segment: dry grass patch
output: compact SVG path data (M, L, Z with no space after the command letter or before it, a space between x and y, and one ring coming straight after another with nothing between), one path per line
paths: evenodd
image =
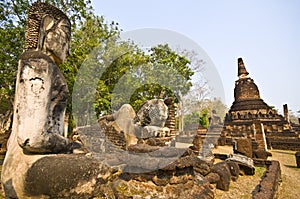
M279 199L296 199L300 198L300 168L296 167L295 151L281 150L270 150L272 157L267 158L270 160L276 160L280 162L282 182L279 188ZM225 192L217 189L215 195L217 199L222 199L233 198L231 199L240 198L252 198L252 192L257 184L259 184L261 178L265 169L261 167L256 167L256 172L254 176L240 176L237 182L231 182L230 189L228 192ZM232 147L225 146L223 147L219 147L216 149L214 149L214 152L221 153L225 153L229 154Z
M293 151L281 150L271 150L272 154L272 156L270 159L274 160L278 160L280 163L281 171L282 183L280 187L279 188L279 199L283 199L287 198L292 199L300 198L300 168L297 168L296 165L295 152Z
M252 192L259 183L266 169L263 167L255 167L255 175L251 176L239 176L238 180L235 182L231 181L230 183L230 187L229 191L224 191L216 189L215 194L215 198L218 199L235 199L239 198L248 199L252 198Z

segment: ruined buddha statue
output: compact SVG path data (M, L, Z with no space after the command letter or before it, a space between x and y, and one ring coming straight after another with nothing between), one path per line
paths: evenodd
M36 2L29 8L27 21L26 34L26 44L24 53L21 56L19 61L17 78L12 132L8 141L7 150L1 173L1 182L6 198L71 198L82 198L83 194L87 198L94 198L91 192L81 189L84 183L97 182L97 186L101 187L107 181L103 180L105 175L110 178L112 171L109 167L97 160L91 157L71 153L75 144L63 136L64 132L64 115L66 107L68 92L67 83L57 65L63 62L68 54L70 37L70 31L71 27L69 19L58 9L46 3ZM78 188L82 190L77 193Z
M15 102L12 139L16 138L19 145L23 148L25 152L36 153L52 153L65 152L69 151L72 145L67 138L63 137L64 133L64 118L68 93L67 83L57 65L62 63L68 54L71 28L70 22L67 16L58 9L48 4L37 2L30 7L28 14L26 30L26 44L24 53L20 57L17 76Z
M104 116L100 118L99 122L105 121L112 121L116 124L117 128L126 134L132 137L144 139L154 137L158 137L163 136L160 134L165 134L169 135L170 131L168 127L165 127L165 124L168 117L168 108L163 99L152 99L144 102L136 113L133 108L130 104L125 104L117 111L113 114ZM135 144L133 140L131 144Z

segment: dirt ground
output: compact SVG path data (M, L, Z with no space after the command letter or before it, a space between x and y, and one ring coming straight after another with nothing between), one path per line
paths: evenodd
M282 182L279 188L279 199L296 199L300 198L300 168L296 167L295 151L275 150L270 150L272 157L267 158L270 160L276 160L280 161ZM254 176L240 176L236 182L231 182L230 186L230 190L226 192L225 191L217 190L215 192L215 199L232 199L241 198L248 199L252 198L252 192L255 188L257 184L259 184L261 178L265 170L265 169L260 167L256 167L256 172ZM215 153L223 153L232 154L232 147L218 147L217 149L213 149Z
M229 191L224 191L216 189L215 192L215 198L218 199L235 199L239 198L244 199L252 198L252 192L259 183L266 169L263 167L256 167L255 170L255 175L251 176L239 176L238 180L235 182L231 181L230 183L230 187ZM232 154L233 152L232 147L224 146L219 146L218 148L213 150L214 153L219 153Z
M282 199L295 199L300 198L300 168L297 168L296 165L295 152L293 151L273 150L271 150L272 156L270 159L274 160L278 160L280 162L281 170L282 183L279 189L279 198Z
M216 189L215 192L215 198L218 199L245 199L252 198L252 192L260 181L262 176L266 169L263 167L256 167L255 170L255 175L253 176L239 176L238 180L235 182L231 181L230 183L230 187L229 191L223 191Z

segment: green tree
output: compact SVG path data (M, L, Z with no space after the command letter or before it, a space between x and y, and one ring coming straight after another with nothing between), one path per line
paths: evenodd
M179 95L175 95L179 92L184 93L188 91L191 85L190 78L193 73L188 66L189 61L184 57L179 55L174 51L170 49L168 45L159 45L151 48L149 52L146 53L133 44L121 42L115 49L119 48L122 51L127 52L113 60L110 64L106 63L106 69L100 79L97 90L97 100L95 104L97 115L102 115L116 110L125 103L130 103L136 111L141 106L144 101L151 99L158 98L173 97L178 100Z
M226 105L222 103L221 99L215 98L213 100L209 99L207 99L194 103L194 109L192 109L192 112L185 115L184 120L184 125L190 124L191 122L195 122L196 114L200 117L200 123L203 127L207 128L209 124L209 122L208 118L212 116L213 109L215 112L216 110L216 115L220 117L221 121L223 121L226 113L228 109Z
M78 71L80 70L80 68L88 58L92 51L96 49L103 51L106 47L105 42L108 38L111 38L119 35L119 31L117 25L113 23L109 24L105 23L105 18L93 15L89 15L86 19L84 23L74 31L72 37L70 55L64 63L60 65L60 68L66 78L68 84L69 90L69 102L67 108L67 113L69 113L71 118L70 122L73 122L72 113L73 108L71 102L72 102L74 83L76 79ZM85 92L85 98L82 98L80 103L76 103L82 107L80 107L82 116L89 115L87 112L93 112L93 105L89 105L92 103L88 99L92 92L83 90L80 92ZM85 78L90 81L81 82L81 86L85 87L89 87L89 85L95 85L95 81L98 79L90 78ZM96 73L98 71L85 71L85 75L92 74ZM98 62L88 63L91 64L99 64L100 59ZM78 112L77 116L81 115Z
M62 0L45 0L49 3L59 8L68 15L72 23L72 31L70 55L64 63L59 66L67 81L70 93L69 102L67 106L67 112L70 118L72 118L72 110L76 109L76 113L83 126L94 119L90 117L95 110L98 116L115 110L121 106L125 101L132 104L136 108L140 106L145 100L160 97L175 96L178 101L179 93L184 94L190 89L191 85L190 78L193 74L189 67L189 60L173 51L166 45L161 45L154 47L147 53L141 50L134 44L127 41L119 41L119 35L120 31L117 23L106 23L103 17L94 16L90 0L84 0L64 1ZM26 14L28 7L32 4L33 0L14 0L10 1L1 1L0 28L0 36L3 40L0 45L3 52L0 56L0 84L1 88L0 97L0 102L2 110L8 109L11 110L13 99L18 59L24 48ZM120 85L120 81L125 89L135 88L136 89L127 93L133 94L130 97L126 96L126 92L116 92L116 88ZM78 89L77 93L73 93L75 78L77 83L84 89ZM82 78L77 77L78 73L83 65L89 65L88 70L79 72ZM145 79L145 76L147 80L143 85L139 84L139 80ZM72 107L71 101L74 96L76 102L72 104L77 107ZM168 80L168 82L161 82L157 83L156 79L163 80ZM146 69L139 72L141 65ZM95 73L99 75L95 79ZM172 87L169 85L177 85Z
M199 112L193 111L195 112L190 113L192 114L185 115L184 120L184 126L191 125L191 124L195 124L200 125L200 116Z
M133 72L136 68L147 63L149 58L135 45L131 43L122 41L117 43L113 46L113 50L118 50L118 52L122 52L120 56L113 55L114 52L109 53L108 56L114 59L110 63L104 62L106 67L104 72L100 79L97 89L97 93L95 106L98 115L102 115L119 109L122 104L127 103L131 103L129 95L133 93L132 89L136 87L137 82L134 80L137 74Z
M166 43L165 45L160 45L150 48L149 62L143 67L144 69L139 73L135 73L139 75L139 79L145 79L146 84L145 84L135 91L131 98L131 103L136 110L145 100L156 98L174 97L176 104L180 101L182 96L186 94L190 89L192 85L191 81L191 77L194 73L189 66L190 62L186 57L180 55L169 47Z
M205 128L208 128L209 124L208 115L208 110L207 109L203 109L200 116L200 125Z
M115 86L119 81L120 78L128 71L131 66L137 64L134 62L139 62L139 57L135 52L135 46L130 43L119 41L118 35L114 36L100 43L89 55L83 64L78 74L74 88L73 96L74 96L73 102L75 113L78 119L78 125L83 125L90 124L96 120L95 116L100 116L112 111L111 103L113 91Z
M72 25L71 49L70 54L65 63L59 66L64 74L66 78L71 95L76 74L83 61L92 49L108 37L119 33L117 25L113 23L109 24L105 23L104 17L99 17L94 15L90 0L76 0L72 1L58 0L48 0L44 1L57 7L67 14L71 21ZM0 45L2 52L0 55L0 100L1 114L5 113L1 111L10 110L11 112L13 101L16 75L19 57L23 51L25 40L26 14L29 7L35 0L10 0L12 1L2 0L0 3L0 36L1 40ZM68 115L72 116L71 111L71 98L70 98L67 108Z
M189 90L185 95L183 95L177 109L178 109L179 117L178 119L179 123L179 129L182 130L185 125L184 123L186 115L187 116L188 116L194 112L198 112L199 114L199 110L201 110L202 101L205 100L210 92L210 89L207 82L206 78L203 74L204 67L206 63L198 53L193 50L186 49L182 49L178 48L176 51L182 56L183 56L190 61L189 66L194 74L191 77L191 81L192 85Z
M13 101L12 97L13 98L18 61L19 57L23 51L25 42L25 38L26 16L29 6L35 1L31 0L13 0L9 1L5 0L0 1L0 35L1 41L0 46L1 50L0 59L0 78L1 94L5 93L10 97L10 101ZM72 30L74 31L76 27L81 25L85 19L89 17L92 13L91 1L87 0L77 0L73 1L53 0L49 0L45 1L59 8L64 11L68 15L72 22ZM82 21L79 23L74 23L77 21Z
M228 107L218 98L213 98L215 99L211 100L210 105L210 113L213 109L214 110L216 111L216 115L220 117L222 121L223 121L228 110Z

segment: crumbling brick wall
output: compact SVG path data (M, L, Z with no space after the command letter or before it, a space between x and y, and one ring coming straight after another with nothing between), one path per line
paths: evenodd
M253 199L263 199L261 198L268 199L273 199L278 198L278 187L281 182L281 174L280 163L277 161L272 160L270 164L267 167L267 169L260 183L256 188L254 192L252 193Z

